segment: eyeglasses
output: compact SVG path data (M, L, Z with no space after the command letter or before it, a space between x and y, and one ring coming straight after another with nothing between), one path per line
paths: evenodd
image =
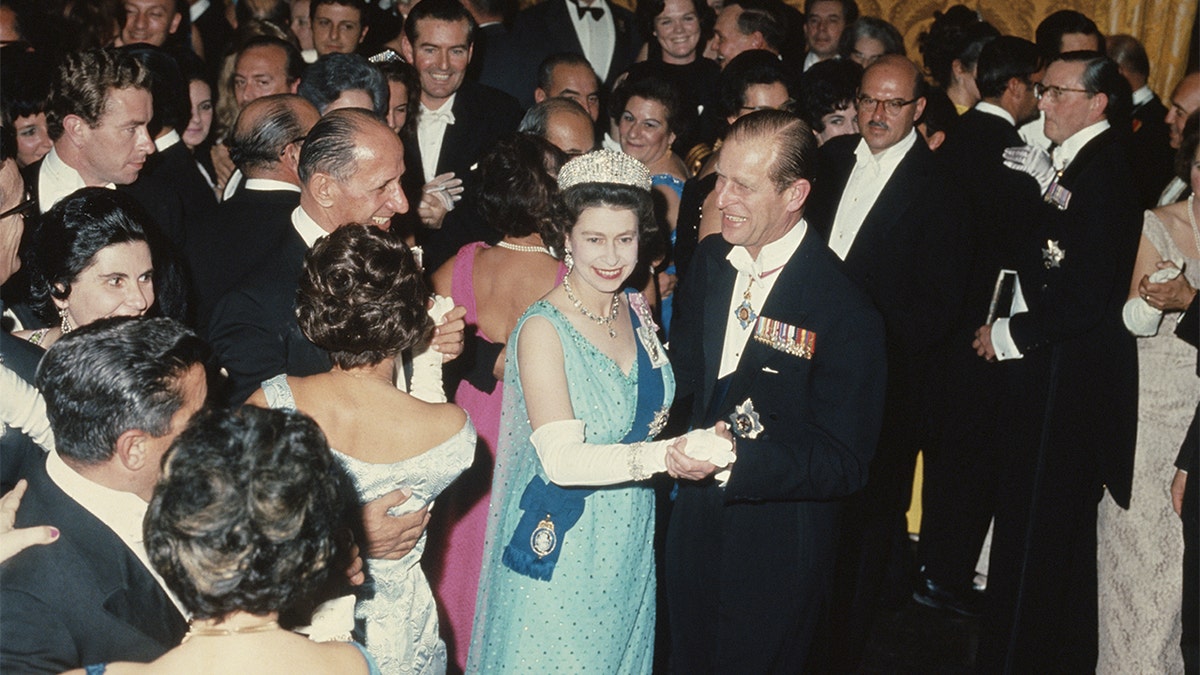
M1041 100L1048 95L1051 100L1057 100L1061 98L1065 92L1083 93L1092 96L1095 92L1087 89L1083 89L1054 86L1048 86L1039 82L1034 84L1034 92L1037 99Z
M916 102L921 97L916 97L910 100L897 99L883 100L882 101L866 95L859 95L855 100L857 108L861 111L867 113L874 113L880 104L883 105L887 114L892 115L898 114L904 107Z
M33 211L37 203L36 198L27 194L25 199L16 206L4 212L0 213L0 221L11 216L19 215L26 218Z

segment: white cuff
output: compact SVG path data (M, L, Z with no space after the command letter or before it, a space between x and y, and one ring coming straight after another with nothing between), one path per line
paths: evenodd
M1014 342L1010 332L1008 318L1002 318L997 320L992 324L991 337L992 345L998 361L1024 358L1023 355Z

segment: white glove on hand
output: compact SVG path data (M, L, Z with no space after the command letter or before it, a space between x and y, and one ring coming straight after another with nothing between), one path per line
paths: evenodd
M455 177L454 173L450 172L436 176L422 188L424 193L436 196L441 202L447 212L454 209L456 202L460 201L463 191L462 180Z
M1133 335L1139 337L1147 337L1157 335L1163 312L1152 306L1142 297L1128 299L1123 308L1123 321L1128 331ZM1155 271L1149 278L1149 282L1157 284L1164 283L1178 277L1182 270L1173 266Z
M1006 167L1023 172L1031 176L1038 182L1042 195L1046 192L1054 178L1056 173L1049 154L1040 148L1031 145L1008 147L1003 152L1004 163Z
M581 419L555 421L543 425L532 433L531 440L548 478L559 486L604 486L639 480L666 470L665 457L667 449L676 439L629 444L598 444L585 442L584 423ZM732 444L709 430L695 430L685 435L687 442L685 450L689 454L694 451L720 457L731 453ZM634 475L635 467L640 475Z
M442 377L442 354L427 346L421 353L414 352L412 360L412 377L408 392L416 398L429 403L443 403L447 400L444 391ZM445 313L455 306L452 298L434 295L432 307L427 311L435 325L440 323ZM403 368L397 363L397 387L402 389Z

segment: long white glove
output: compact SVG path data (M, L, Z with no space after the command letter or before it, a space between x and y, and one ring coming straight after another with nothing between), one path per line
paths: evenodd
M55 447L54 437L49 425L44 400L39 391L33 387L6 366L0 365L0 420L4 425L20 429L36 443L47 450L53 451Z
M585 426L584 421L575 419L551 422L543 425L533 432L531 439L548 478L559 486L605 486L646 479L652 474L666 471L665 458L667 449L676 439L629 444L595 444L585 442ZM683 436L688 440L684 452L695 458L710 457L732 461L732 443L709 430L694 430ZM718 461L710 459L715 464L722 466Z
M424 351L414 354L412 360L412 377L407 390L414 397L429 403L443 403L447 401L442 382L442 354L427 346ZM452 298L435 295L429 313L435 324L439 324L446 312L455 306ZM403 370L398 362L396 370L397 387L403 390Z
M1162 316L1162 311L1151 306L1142 297L1136 297L1128 300L1123 307L1123 321L1128 331L1133 335L1139 337L1149 337L1157 334ZM1150 283L1164 283L1173 279L1182 272L1179 268L1168 267L1154 272L1149 278Z
M1056 174L1050 155L1044 150L1032 145L1008 147L1003 152L1005 167L1023 172L1033 177L1038 182L1042 195L1047 191Z

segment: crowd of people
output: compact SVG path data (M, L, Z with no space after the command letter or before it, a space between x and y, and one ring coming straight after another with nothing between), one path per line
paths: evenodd
M633 12L609 0L546 0L520 9L505 0L0 0L0 420L0 670L16 672L673 673L859 672L880 609L911 601L980 621L972 665L981 672L1197 672L1200 667L1200 357L1200 204L1200 73L1185 74L1165 101L1149 88L1150 58L1134 35L1104 36L1088 16L1066 9L1043 18L1033 36L1007 36L963 4L938 12L910 55L898 28L844 0L643 0ZM920 452L921 523L915 548L906 521Z

